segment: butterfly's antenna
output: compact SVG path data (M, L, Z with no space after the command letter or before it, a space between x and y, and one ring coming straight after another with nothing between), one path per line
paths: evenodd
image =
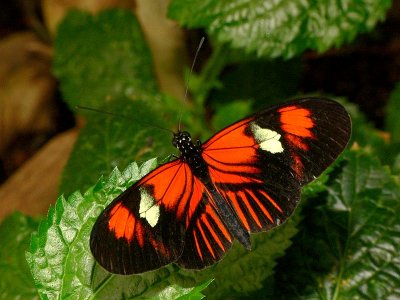
M185 85L186 85L184 97L184 101L186 102L187 100L188 90L189 88L190 78L194 68L198 55L203 44L205 39L205 37L203 36L200 41L194 57L191 67L190 72L187 78L186 79ZM178 128L179 133L181 130L182 111L182 109L181 108L179 119Z
M121 114L119 114L102 110L94 108L78 105L74 107L77 108L75 109L90 111L99 113L115 117L118 117L133 121L137 121L137 119ZM148 126L166 131L170 132L170 133L174 134L174 131L170 130L170 129L159 126L152 124L146 122L141 120L140 123L144 124L147 126Z

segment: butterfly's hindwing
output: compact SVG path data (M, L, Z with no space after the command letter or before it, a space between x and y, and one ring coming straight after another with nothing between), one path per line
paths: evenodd
M210 265L221 259L221 258L231 246L233 240L233 236L222 218L215 204L213 197L207 189L198 179L195 184L195 189L199 192L193 197L201 196L199 204L195 209L191 217L188 218L187 229L185 236L185 244L183 252L177 263L185 268L196 269L200 269Z

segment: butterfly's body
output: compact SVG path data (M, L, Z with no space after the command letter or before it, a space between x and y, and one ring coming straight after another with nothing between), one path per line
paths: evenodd
M194 175L205 180L206 180L207 176L207 166L202 156L202 146L200 141L197 141L196 146L192 141L191 136L188 132L184 131L180 131L174 135L172 143L181 153L181 155L179 158L183 163L187 163Z
M178 158L159 167L129 188L112 202L99 217L92 232L90 244L92 252L98 262L110 272L122 274L139 273L158 268L172 262L186 268L199 269L210 265L221 259L236 238L247 250L251 248L250 233L268 230L281 224L292 214L300 199L301 187L316 178L333 162L346 146L351 132L351 121L343 107L334 101L307 97L267 109L233 124L220 131L203 144L192 142L189 132L181 131L174 135L173 144L182 153Z
M208 172L207 165L202 156L202 145L199 140L194 144L189 133L185 131L181 131L173 135L174 136L172 144L181 152L180 160L187 163L194 176L198 177L204 185L208 193L213 196L209 198L214 202L209 204L214 207L218 207L221 218L224 222L228 231L247 249L250 250L251 246L249 233L240 225L240 221L237 217L232 208L228 204L226 200L222 198L212 183L212 181Z

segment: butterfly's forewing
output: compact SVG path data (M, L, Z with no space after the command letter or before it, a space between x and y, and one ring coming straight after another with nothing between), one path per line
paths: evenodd
M270 108L260 112L251 117L238 122L220 131L203 145L203 157L207 164L211 179L219 192L233 208L245 229L251 232L266 230L280 224L292 213L300 198L300 188L320 175L338 156L344 149L348 142L351 132L351 122L347 112L340 104L329 100L309 98L294 101L283 105Z
M120 274L127 274L140 273L161 267L176 260L182 255L185 230L180 219L185 218L189 199L193 196L189 192L194 180L187 165L179 160L175 160L158 168L146 176L119 196L105 209L96 222L91 233L90 244L91 250L98 263L110 272Z

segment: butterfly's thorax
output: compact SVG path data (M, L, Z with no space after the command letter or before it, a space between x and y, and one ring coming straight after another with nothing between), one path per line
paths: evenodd
M200 140L195 145L193 142L189 133L185 131L175 133L173 140L173 144L181 153L180 159L188 164L194 175L200 178L204 179L208 177L207 166L202 156L202 149Z

